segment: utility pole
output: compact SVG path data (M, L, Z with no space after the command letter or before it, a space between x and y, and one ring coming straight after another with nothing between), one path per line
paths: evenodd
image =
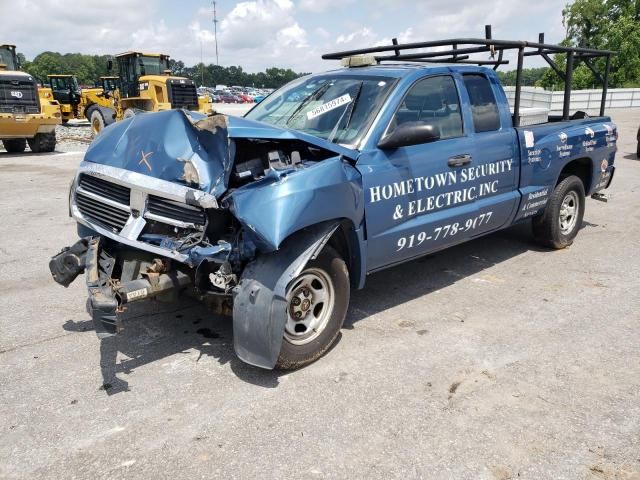
M200 40L201 46L201 86L204 86L204 70L203 51L203 41L201 36Z
M216 4L216 0L212 0L213 13L214 35L215 44L216 58L216 65L219 65L218 47L217 34L217 25L218 21L217 19Z

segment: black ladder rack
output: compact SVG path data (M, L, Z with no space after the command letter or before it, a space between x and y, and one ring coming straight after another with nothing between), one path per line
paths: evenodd
M400 44L395 37L392 44L367 48L324 54L323 59L337 60L357 55L391 53L382 55L373 55L378 63L392 61L406 61L424 63L470 64L492 66L496 70L502 65L508 64L509 60L504 60L504 50L518 50L514 106L514 122L518 127L519 117L523 62L525 56L541 56L564 82L563 120L569 120L572 77L576 66L582 61L593 73L596 78L603 86L600 109L600 116L604 116L611 56L618 54L613 51L579 47L571 47L544 43L544 34L540 32L538 42L499 40L492 38L491 25L485 25L485 38L458 38ZM566 54L566 65L563 71L550 56L558 53ZM592 60L596 58L605 58L604 72L598 72ZM490 53L490 58L486 60L470 58L470 54L484 53ZM432 50L437 47L450 47L445 49Z

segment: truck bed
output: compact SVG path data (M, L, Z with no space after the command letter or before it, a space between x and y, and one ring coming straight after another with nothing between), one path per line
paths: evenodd
M607 187L613 175L614 168L613 164L617 137L616 127L608 116L604 116L564 121L558 121L559 117L550 117L550 122L542 124L515 128L518 137L521 163L520 180L521 204L514 220L520 220L537 214L541 212L561 170L568 164L577 171L584 172L589 180L585 188L585 194L590 195Z

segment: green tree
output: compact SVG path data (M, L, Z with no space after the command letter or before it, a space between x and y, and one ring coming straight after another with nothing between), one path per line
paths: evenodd
M249 73L244 71L241 66L231 66L225 67L211 64L205 65L201 63L190 67L185 66L184 62L171 59L169 65L173 75L188 77L198 84L212 87L219 84L230 85L253 86L263 88L277 88L304 74L297 73L290 69L283 69L275 67L267 68L265 72ZM27 61L23 54L18 54L23 70L34 76L40 83L44 84L48 82L47 75L54 74L69 74L76 75L81 85L93 85L100 76L111 74L107 70L107 63L109 56L88 55L77 53L62 53L46 51L38 55L31 61Z
M525 86L538 86L540 83L543 77L549 68L547 67L542 67L538 68L524 68L522 74L522 84ZM506 86L515 86L516 82L516 78L517 70L505 71L507 72L498 71L497 74L502 84Z
M611 50L619 52L611 59L609 83L612 87L627 87L640 86L640 0L576 0L571 4L567 5L563 11L563 23L567 31L567 37L563 43L569 45ZM573 88L591 88L600 84L591 72L583 63L575 67L573 82ZM542 84L547 88L559 88L563 83L554 72L549 70L542 80ZM555 55L556 62L562 69L566 64L566 55ZM605 59L597 59L594 63L598 71L604 71Z

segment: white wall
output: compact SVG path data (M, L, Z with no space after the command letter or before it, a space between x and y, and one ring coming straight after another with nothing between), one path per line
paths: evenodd
M521 107L540 107L549 109L551 115L562 115L564 91L551 92L538 87L522 87L521 94ZM597 89L588 90L573 90L571 96L571 113L580 110L596 116L599 112L602 91ZM623 88L619 89L608 89L605 114L608 109L640 107L640 88ZM515 87L504 87L511 107L515 97Z

